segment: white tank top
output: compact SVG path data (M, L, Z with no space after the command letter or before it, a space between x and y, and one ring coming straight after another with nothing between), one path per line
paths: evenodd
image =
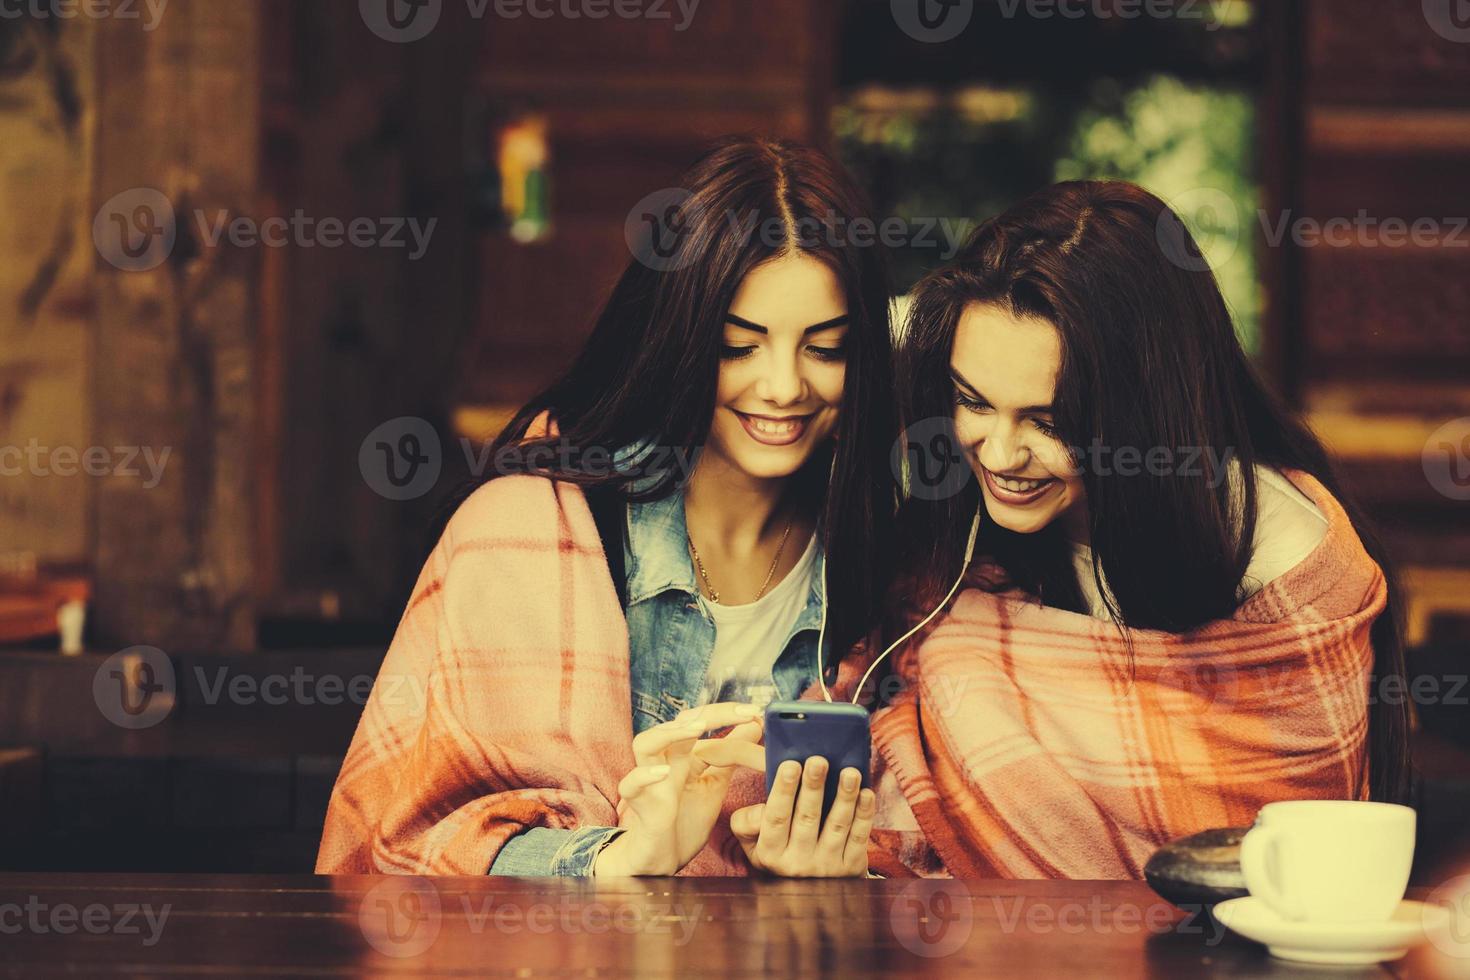
M1257 520L1253 542L1253 554L1239 588L1242 603L1305 559L1327 535L1327 520L1311 500L1274 469L1257 464L1255 471L1257 482ZM1073 561L1082 595L1093 617L1103 619L1110 618L1093 570L1091 549L1082 544L1073 544ZM1232 461L1235 476L1239 471L1239 464Z
M805 607L816 565L817 539L814 533L797 563L776 585L755 602L732 606L709 602L702 593L699 598L702 607L713 619L716 629L715 643L699 704L717 701L752 702L763 705L775 699L777 692L772 679L773 668L783 649L783 644Z

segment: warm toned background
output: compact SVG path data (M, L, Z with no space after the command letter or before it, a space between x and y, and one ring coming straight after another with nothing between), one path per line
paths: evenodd
M1170 123L1194 140L1239 128L1237 167L1160 150L1159 193L1238 182L1248 213L1452 219L1470 212L1470 39L1435 30L1418 0L1231 1L1227 26L1204 34L1148 21L1003 19L978 0L975 24L948 44L921 44L896 29L886 0L704 0L686 32L653 21L473 18L460 0L446 0L439 28L413 45L374 37L351 0L172 0L154 31L119 19L0 22L0 446L169 446L167 477L153 489L119 478L0 476L0 555L25 578L85 581L92 596L85 657L61 660L39 639L0 649L0 779L10 861L36 867L303 867L355 709L294 706L269 711L207 707L185 683L169 721L142 733L119 733L91 703L91 678L103 656L140 643L160 647L182 664L253 674L371 675L417 569L429 515L466 468L456 438L481 439L569 360L628 253L622 228L634 201L673 182L709 137L738 130L814 140L844 155L883 206L907 214L977 218L1063 173L1112 172L1104 141L1113 89L1153 94L1131 118L1137 135L1160 103L1187 118ZM1457 248L1272 247L1249 222L1230 275L1262 370L1313 419L1386 532L1407 576L1416 669L1450 677L1470 672L1470 505L1435 491L1421 462L1431 432L1470 413L1470 235ZM178 206L253 215L414 216L439 220L426 258L373 249L231 249L186 240L154 271L122 272L98 257L91 226L104 201L137 186L160 189ZM551 140L551 234L528 245L509 235L491 200L495 127L527 111L545 119ZM357 450L376 425L405 414L428 420L441 435L445 472L433 492L406 503L383 499L361 476ZM1424 811L1450 821L1470 798L1463 741L1469 708L1438 704L1423 712ZM925 257L900 260L900 283Z

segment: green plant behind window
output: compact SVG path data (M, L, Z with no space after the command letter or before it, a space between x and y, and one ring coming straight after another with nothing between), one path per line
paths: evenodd
M1087 108L1079 114L1069 149L1055 164L1056 180L1117 178L1138 183L1174 206L1197 239L1233 313L1242 342L1251 353L1258 349L1262 294L1258 278L1253 219L1259 194L1252 174L1254 105L1248 93L1185 84L1170 76L1155 76L1140 86L1124 89L1106 81L1095 84Z

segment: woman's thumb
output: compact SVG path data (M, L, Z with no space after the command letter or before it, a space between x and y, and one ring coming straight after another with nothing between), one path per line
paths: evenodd
M730 818L730 826L732 834L739 839L752 843L759 837L759 832L763 814L764 804L755 804L732 811Z

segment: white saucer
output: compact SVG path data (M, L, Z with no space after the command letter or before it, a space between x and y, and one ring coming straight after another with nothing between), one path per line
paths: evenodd
M1257 898L1247 896L1226 901L1214 906L1214 915L1217 920L1244 937L1267 945L1270 953L1280 959L1329 964L1369 964L1401 958L1409 949L1429 939L1432 932L1443 928L1449 921L1449 910L1442 906L1403 900L1388 921L1366 923L1298 922L1283 918Z

